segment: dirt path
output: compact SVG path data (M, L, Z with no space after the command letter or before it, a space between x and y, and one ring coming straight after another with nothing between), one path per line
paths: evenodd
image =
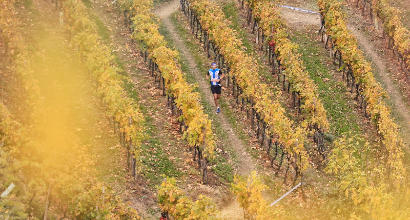
M287 23L290 24L299 30L300 29L306 28L306 26L313 26L318 28L319 30L320 26L320 16L317 14L304 13L304 12L297 11L286 8L280 8L280 11L283 18L285 18Z
M410 113L408 108L399 90L389 76L388 69L384 59L378 55L375 48L377 48L362 32L352 25L348 25L348 27L351 32L356 38L358 40L359 46L363 51L371 60L371 61L376 68L375 74L378 74L379 78L388 94L394 108L397 113L399 113L399 120L404 122L400 124L402 124L403 133L410 134ZM407 137L407 142L409 145L410 141Z
M359 46L368 57L375 68L374 73L378 75L380 80L388 95L393 107L393 113L397 116L399 125L401 126L403 134L410 134L410 113L405 101L400 92L388 74L388 67L385 60L376 52L375 48L377 48L363 33L352 25L348 25L348 27L351 32L356 38L358 40ZM318 14L313 14L305 13L284 8L282 8L281 13L284 19L290 24L300 29L308 27L309 28L315 28L318 30L320 27L320 18ZM405 142L409 145L410 141L410 137L407 135L402 135Z
M209 83L204 78L193 58L194 57L185 45L183 41L176 30L176 29L169 16L179 9L179 0L174 0L158 9L156 14L161 18L161 20L168 30L175 43L175 47L179 49L182 54L182 56L186 58L189 68L192 72L195 79L199 83L199 88L204 94L208 94L206 97L208 103L213 103L213 98L209 90ZM250 154L246 151L246 147L235 132L223 113L210 116L219 121L224 132L226 132L233 149L235 150L238 156L238 174L247 176L252 171L256 169L256 166ZM233 197L229 202L222 207L219 217L226 219L241 219L243 211L236 199Z
M171 36L175 43L175 47L181 50L182 56L186 58L190 69L192 72L195 79L199 84L199 88L206 96L208 103L213 103L213 98L209 90L209 83L204 79L203 75L200 71L193 58L193 56L179 36L173 23L171 22L170 15L175 12L179 9L179 0L173 0L172 2L165 4L160 8L156 11L161 20L164 24L168 30ZM216 115L210 115L220 121L223 130L227 133L233 148L238 154L238 173L241 175L249 175L251 171L256 169L255 163L249 154L246 150L246 147L239 138L237 134L234 132L232 127L224 114L220 114Z

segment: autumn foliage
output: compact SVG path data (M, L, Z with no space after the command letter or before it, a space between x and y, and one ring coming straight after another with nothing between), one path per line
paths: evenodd
M381 142L385 148L386 154L385 162L394 183L398 188L404 179L405 169L403 165L403 151L404 145L399 133L399 128L392 118L390 109L385 102L386 93L374 77L370 63L365 58L363 53L358 47L357 42L353 35L348 31L345 20L345 16L341 8L341 3L336 0L318 0L321 15L323 16L325 29L326 34L331 37L333 43L336 50L340 51L343 64L343 68L347 68L353 73L356 82L367 104L366 112L369 112L372 120L375 124L381 138Z
M216 205L213 203L211 199L200 194L198 200L192 201L189 197L185 196L183 192L176 185L176 180L173 178L166 178L159 187L158 192L158 201L160 205L161 210L168 213L171 216L176 219L194 220L209 219L216 219L217 211Z
M270 91L268 86L259 79L256 60L244 52L242 43L238 38L234 30L230 28L222 10L217 4L211 1L203 0L189 0L188 2L197 15L202 27L208 34L210 39L218 47L219 51L224 57L226 62L230 68L229 77L234 77L243 94L243 98L246 98L254 104L253 107L267 125L267 133L276 139L296 164L303 170L309 166L308 161L308 155L304 147L304 144L307 138L306 130L302 127L298 126L286 116L285 111L278 98Z

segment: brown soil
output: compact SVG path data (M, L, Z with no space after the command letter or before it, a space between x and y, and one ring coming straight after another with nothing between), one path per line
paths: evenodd
M320 19L319 15L311 14L300 12L286 8L281 8L281 13L284 18L286 18L286 22L294 27L298 29L304 29L305 27L310 25L315 26L319 26L320 24Z

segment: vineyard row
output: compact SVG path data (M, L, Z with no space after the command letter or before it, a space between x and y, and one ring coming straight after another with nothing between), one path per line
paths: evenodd
M177 112L181 125L181 131L184 130L184 136L187 140L190 147L193 151L194 155L194 160L197 160L202 173L203 182L207 183L207 169L209 161L214 157L215 151L215 139L211 125L211 121L205 113L200 102L200 96L198 92L194 92L194 87L186 82L180 66L178 62L178 52L167 47L167 43L159 32L159 27L158 22L153 12L153 2L150 0L121 1L120 6L124 11L126 22L130 27L136 42L145 60L148 61L151 75L153 75L166 94L172 110L178 108Z
M237 104L241 103L241 109L246 111L248 118L250 118L252 127L256 129L257 136L263 147L268 142L266 150L271 159L272 167L277 158L279 164L275 164L277 169L276 173L277 175L282 166L284 160L287 160L286 176L291 165L295 173L294 181L301 177L302 171L308 167L308 156L304 146L306 138L306 133L304 129L299 127L293 128L293 122L286 117L284 113L285 111L276 98L272 97L266 84L261 82L256 74L258 74L252 58L244 53L241 47L242 43L236 37L233 30L227 24L220 8L214 3L207 1L191 1L181 0L181 7L186 16L188 17L192 32L203 44L204 49L208 55L214 54L214 57L226 71L228 88L231 88Z
M397 186L403 179L403 175L405 171L403 164L403 154L402 150L404 146L402 139L399 135L398 126L392 119L390 110L384 100L386 94L384 90L376 80L373 75L370 63L366 61L363 54L358 48L356 40L352 34L348 31L340 3L336 0L318 0L318 4L320 9L322 26L319 31L326 46L332 53L332 57L338 64L348 85L351 89L351 92L356 93L356 99L365 112L366 116L371 118L375 124L382 140L381 141L387 152L386 164Z

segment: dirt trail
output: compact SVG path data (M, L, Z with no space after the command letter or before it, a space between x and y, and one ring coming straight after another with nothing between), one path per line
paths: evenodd
M178 34L174 25L171 21L170 16L179 9L179 0L174 0L171 2L164 5L156 11L161 20L168 30L175 43L176 48L180 50L182 54L187 60L188 65L193 74L192 74L199 85L199 89L206 94L207 103L213 103L213 98L209 90L209 83L204 78L193 58L194 57L185 45ZM251 171L255 170L256 166L250 154L246 151L246 147L233 130L226 117L222 114L212 115L215 119L220 121L223 131L226 132L233 149L235 150L238 156L238 174L243 175L249 175ZM219 217L226 219L242 219L241 214L243 211L236 199L233 197L231 201L226 204L221 210Z
M165 4L160 8L156 12L168 30L171 36L175 43L176 48L180 50L182 54L187 60L189 67L192 72L195 79L199 84L199 88L203 93L208 94L206 97L208 103L213 103L213 98L209 90L209 82L204 79L203 75L200 71L193 58L194 57L185 45L183 41L178 34L174 25L171 21L170 15L175 12L179 9L179 0L173 0L172 2ZM217 115L210 115L221 122L222 129L227 133L227 135L233 145L233 149L237 151L238 157L238 173L241 175L249 175L251 171L256 169L255 163L248 152L246 151L246 147L239 138L237 134L233 130L226 117L222 113Z
M368 57L376 68L375 74L378 74L379 78L388 94L393 106L394 110L399 114L397 118L404 123L400 123L403 129L403 133L408 134L410 133L410 113L405 101L402 96L399 90L394 83L390 77L388 72L388 68L385 63L386 61L381 57L380 57L376 51L377 46L368 39L362 32L352 25L348 25L348 28L358 41L359 46ZM407 135L404 137L408 145L410 144L410 140Z
M314 26L318 28L319 30L320 24L320 16L317 14L304 13L304 12L297 11L286 8L280 8L280 10L282 17L286 19L286 22L298 29L302 29L306 27L307 26Z
M377 53L375 48L377 48L364 34L352 25L348 25L348 28L358 41L359 46L368 57L375 68L374 73L378 75L380 80L386 91L392 104L394 113L398 116L398 122L402 129L403 134L410 134L410 115L409 110L399 90L394 83L388 74L388 68L386 64L384 59ZM306 28L306 26L310 26L310 28L315 28L318 30L320 27L320 16L317 14L312 14L295 11L288 9L282 8L281 11L282 17L290 24L298 28ZM408 146L410 142L410 137L407 135L402 135Z

